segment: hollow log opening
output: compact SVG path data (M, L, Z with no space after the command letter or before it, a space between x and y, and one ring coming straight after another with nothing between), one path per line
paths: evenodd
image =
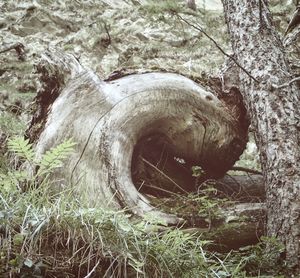
M139 192L158 197L163 197L172 196L172 194L186 194L189 192L193 192L196 190L195 185L195 179L192 175L191 163L187 163L183 158L176 157L170 148L168 140L165 135L157 133L141 138L137 143L134 149L131 170L133 182Z
M227 197L229 196L233 198L241 200L264 200L264 194L262 184L262 177L259 175L237 176L237 178L227 177L223 178L224 174L220 169L224 169L223 164L214 169L209 169L203 160L201 165L201 158L198 162L192 161L185 157L177 156L173 150L166 135L158 133L152 133L147 136L143 136L134 147L131 166L131 173L133 182L136 188L139 192L157 197L169 197L175 194L186 194L198 192L201 185L210 180L219 181L214 186ZM220 178L223 179L223 185Z

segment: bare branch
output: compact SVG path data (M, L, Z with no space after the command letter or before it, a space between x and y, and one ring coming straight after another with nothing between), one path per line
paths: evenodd
M111 38L108 27L106 23L104 23L104 28L108 37L107 41L107 45L111 44Z
M253 80L258 83L260 82L254 77L243 67L242 67L234 57L226 53L218 44L214 39L205 32L201 26L198 26L190 22L184 18L180 15L176 13L176 15L179 19L183 21L188 25L192 27L205 35L208 39L212 41L217 48L222 52L222 54L234 61L235 64L241 69Z
M284 47L287 47L294 43L299 38L300 32L300 28L298 27L290 33L288 33L284 39L283 43Z
M297 81L300 81L300 77L297 77L293 79L288 82L285 83L281 85L272 84L272 87L275 89L282 89L282 88L290 86L291 84Z
M189 194L188 193L188 192L179 185L176 182L163 172L150 162L144 158L142 157L141 156L141 160L151 167L153 168L160 173L160 174L171 182L179 189L185 193Z
M255 174L262 175L262 173L263 172L252 169L247 168L243 167L235 166L233 167L229 170L234 171L239 171Z
M25 48L23 44L18 42L8 46L3 46L5 47L0 48L0 54L1 54L14 49L17 53L18 57L19 60L23 61L25 59L24 55L25 57Z

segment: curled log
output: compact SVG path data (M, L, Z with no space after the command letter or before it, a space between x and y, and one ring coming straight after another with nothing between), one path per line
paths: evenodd
M120 208L127 207L135 214L154 213L162 217L169 223L178 223L178 218L173 215L168 215L152 207L147 198L138 191L133 183L131 171L134 158L133 154L139 142L151 138L158 142L162 140L167 143L166 147L175 156L200 166L213 177L221 177L236 161L244 149L247 139L247 131L239 129L239 123L225 106L215 95L189 79L178 74L168 73L155 73L135 74L104 82L95 73L83 68L73 56L55 52L46 52L37 67L43 85L36 99L36 110L30 127L26 133L35 143L37 155L43 154L50 148L72 137L77 144L75 151L62 168L53 177L53 181L59 186L71 184L83 198L87 198L92 206L101 205L108 205Z

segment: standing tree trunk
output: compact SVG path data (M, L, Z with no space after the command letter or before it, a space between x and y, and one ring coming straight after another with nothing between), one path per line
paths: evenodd
M299 133L300 127L299 106L300 102L299 91L294 85L284 86L277 86L290 81L289 67L284 52L283 46L272 24L271 16L265 0L249 0L245 1L235 0L222 0L231 40L232 46L238 62L245 70L240 69L239 77L241 90L256 134L256 139L260 153L267 193L267 222L268 236L278 238L285 246L288 266L294 268L299 272L300 264L300 143Z

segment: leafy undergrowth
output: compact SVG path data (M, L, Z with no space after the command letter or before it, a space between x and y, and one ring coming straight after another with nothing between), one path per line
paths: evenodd
M219 254L210 250L211 243L203 235L187 233L178 227L167 227L161 220L147 214L143 220L133 218L128 211L114 211L108 208L90 208L88 204L81 201L71 189L58 193L53 190L49 177L53 171L63 165L63 160L72 150L74 144L69 140L49 151L42 157L37 159L28 141L17 138L8 141L9 157L18 157L14 160L14 165L20 166L20 160L30 168L38 169L36 175L29 175L30 171L26 171L10 166L0 176L0 276L23 277L265 277L263 273L269 274L273 277L280 272L281 265L277 263L282 248L275 240L263 239L258 245L225 254ZM213 202L203 198L199 200L194 198L193 202L200 201L204 213L208 206L214 208Z
M107 209L96 209L90 208L73 198L72 192L64 192L54 196L49 193L49 188L45 184L44 188L36 189L23 193L16 191L5 194L1 193L1 208L0 212L1 234L1 247L0 268L3 274L17 274L21 277L86 277L90 274L94 277L135 277L250 277L264 271L270 271L275 274L279 274L277 266L274 262L279 251L278 245L274 244L273 252L266 254L264 244L225 255L217 254L206 250L209 243L204 238L182 232L179 228L163 230L160 222L150 218L138 222L130 221L130 216L123 211L118 212Z
M148 277L225 277L240 271L239 265L223 266L223 262L214 255L204 250L208 242L184 233L177 229L158 232L159 225L151 220L132 223L123 211L117 212L106 209L93 209L83 206L79 201L66 197L66 193L54 196L49 201L47 189L35 190L21 195L17 193L2 196L1 219L2 226L1 237L1 258L0 265L3 273L26 273L40 277L84 277L89 274L93 274L93 277L123 277L127 274L129 278L135 276Z

